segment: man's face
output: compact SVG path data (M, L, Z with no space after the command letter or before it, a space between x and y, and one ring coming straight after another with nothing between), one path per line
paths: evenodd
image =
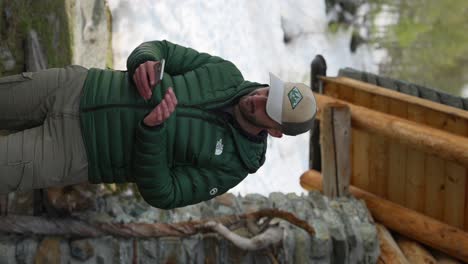
M254 125L260 127L268 129L271 128L279 129L280 125L268 116L266 112L266 105L269 92L269 86L264 88L259 88L244 96L240 98L238 105L241 113L244 118Z

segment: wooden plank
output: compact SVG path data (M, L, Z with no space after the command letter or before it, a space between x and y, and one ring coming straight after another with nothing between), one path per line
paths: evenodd
M347 196L349 193L349 189L351 174L351 161L350 157L351 153L351 115L349 107L346 105L342 105L334 108L333 120L334 134L335 139L337 167L338 191L338 196Z
M425 162L426 154L420 150L410 147L409 146L407 153L407 173L405 185L405 202L406 206L410 208L420 212L424 212L425 206ZM425 122L424 109L416 105L408 105L408 120L414 121L422 124Z
M426 179L425 204L425 208L424 213L439 220L443 220L443 214L445 190L445 161L442 159L434 155L427 155L425 163ZM447 116L440 112L429 109L426 109L425 114L425 123L433 127L440 129L444 129L445 123Z
M370 138L370 146L369 173L369 187L372 192L384 198L388 197L387 196L387 188L388 166L388 151L389 153L388 139L381 135L375 134L369 134ZM371 108L379 112L388 113L389 109L389 101L384 97L377 95L372 95L371 100Z
M444 220L448 223L460 228L464 227L465 208L466 178L466 168L453 162L447 162L446 167L445 185L446 189L444 203ZM459 118L448 118L446 129L458 135L466 135L468 126L466 120Z
M433 155L427 155L425 163L426 179L425 202L425 207L424 211L426 214L439 220L443 220L443 213L445 194L446 190L445 185L445 161L440 158Z
M334 83L345 86L349 86L361 91L373 94L376 94L395 99L408 104L418 106L435 110L444 113L453 117L456 117L468 120L468 111L445 105L434 102L420 98L408 95L401 93L388 89L382 89L381 87L363 82L355 80L345 77L321 77L325 84Z
M352 178L351 182L358 187L369 191L369 150L370 146L369 133L357 129L353 129L353 141L352 156L353 154L352 163ZM365 107L369 106L371 102L371 98L369 94L361 92L354 90L354 103L361 106Z
M342 104L330 104L325 106L321 113L321 132L322 170L324 177L324 192L328 197L333 198L343 196L348 194L348 187L350 183L350 136L351 120L349 107Z
M327 103L334 102L338 102L346 104L350 107L353 127L372 133L380 134L393 140L399 141L407 145L426 153L436 155L442 158L456 162L464 166L468 167L468 138L441 130L433 128L429 126L403 119L387 114L377 112L371 109L355 105L323 95L315 94L316 99L320 113L320 108Z
M430 247L439 250L468 263L468 233L460 229L437 220L426 215L407 208L372 194L356 187L350 185L350 191L356 198L363 199L376 222L378 222L390 229ZM300 177L300 185L307 190L320 190L322 187L322 177L318 171L309 170Z
M449 223L451 223L455 226L463 228L465 220L466 192L466 181L467 168L453 162L447 162L446 169L445 188L446 186L445 198L444 219ZM468 121L461 118L449 118L446 123L446 130L458 135L466 136L468 133Z
M389 161L388 168L389 170L387 178L387 195L388 199L401 205L404 205L405 201L405 188L402 188L402 183L403 185L406 181L407 151L407 147L396 140L392 140L389 149ZM400 101L391 99L389 103L389 114L406 119L407 117L407 103Z
M321 132L320 137L321 151L322 173L324 178L323 181L323 191L325 195L331 198L336 198L338 195L337 185L338 185L337 173L336 148L334 140L333 129L333 109L330 105L326 105L321 112L320 125L320 130Z
M339 98L339 91L338 84L334 83L329 83L331 84L326 84L323 91L324 91L324 94L335 98Z
M379 241L381 253L379 257L378 263L389 263L406 264L410 263L405 256L398 246L394 239L386 227L381 224L377 223L376 225L377 233Z
M338 98L345 101L353 103L354 101L354 88L352 87L340 85L337 85L338 91Z

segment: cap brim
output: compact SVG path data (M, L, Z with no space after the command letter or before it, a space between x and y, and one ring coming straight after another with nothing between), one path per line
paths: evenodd
M272 119L282 125L282 109L283 105L284 83L283 81L270 72L270 86L268 98L266 106L266 112Z

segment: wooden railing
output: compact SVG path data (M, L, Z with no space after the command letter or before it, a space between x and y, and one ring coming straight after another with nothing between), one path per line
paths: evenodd
M323 77L323 95L317 95L317 101L320 109L326 103L338 101L350 105L352 125L351 162L351 184L386 199L432 217L453 226L468 230L468 205L467 201L468 187L467 175L468 169L468 112L455 108L436 103L344 77L331 78Z

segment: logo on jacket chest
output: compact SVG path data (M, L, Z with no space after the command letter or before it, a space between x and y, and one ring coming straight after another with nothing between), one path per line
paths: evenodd
M219 139L216 144L215 152L215 156L216 154L217 156L222 154L224 146L222 140L223 139Z

